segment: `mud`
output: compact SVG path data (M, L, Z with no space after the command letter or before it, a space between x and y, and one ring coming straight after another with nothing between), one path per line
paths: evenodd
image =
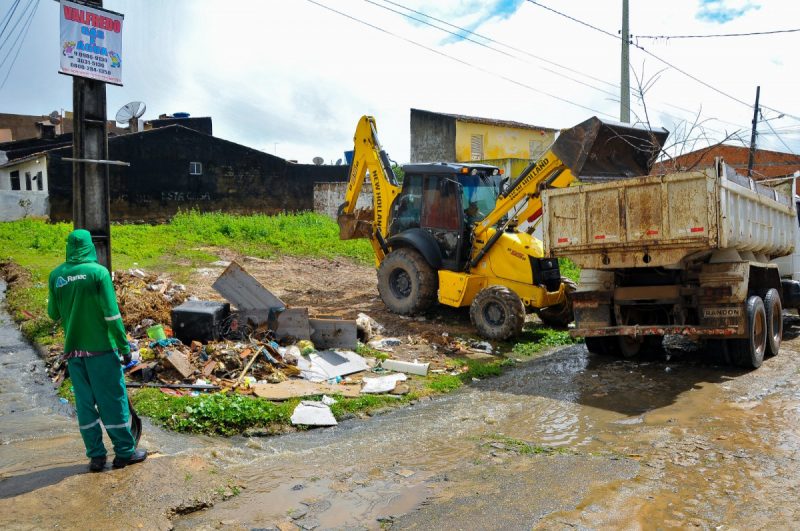
M216 439L176 436L146 425L146 443L161 456L130 469L87 475L77 430L39 377L36 358L1 316L0 383L0 526L7 528L73 527L210 529L295 528L314 529L416 529L687 528L795 528L798 520L800 433L800 319L786 315L786 340L778 357L767 360L758 371L746 372L717 364L713 356L685 347L669 350L669 356L630 361L590 355L581 344L518 365L500 377L476 382L460 391L367 419L348 420L333 428L298 432L278 437ZM374 273L365 267L304 260L296 267L316 272L342 300L353 295L340 312L364 311L400 333L438 333L438 325L468 328L468 318L434 313L429 321L390 321L374 291ZM287 261L250 263L246 267L290 303L334 314L333 301L308 282L307 275L291 283L297 273Z

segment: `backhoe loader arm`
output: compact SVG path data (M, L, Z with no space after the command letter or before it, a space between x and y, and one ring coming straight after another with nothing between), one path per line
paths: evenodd
M543 189L569 186L577 178L584 175L601 177L622 178L648 174L668 135L665 129L651 130L643 127L601 121L596 116L571 128L562 131L547 153L527 167L498 198L494 210L475 226L475 237L479 239L506 216L522 201L527 198L527 205L515 215L519 221L541 214L542 204L540 194Z
M401 189L393 172L386 152L382 149L378 139L375 119L370 116L364 116L359 120L354 137L354 150L352 162L349 169L349 179L344 201L339 208L338 222L340 227L340 239L348 239L365 237L370 239L378 262L382 260L387 250L384 238L387 233L390 208ZM361 191L368 173L373 192L372 221L369 227L364 227L364 222L354 215L358 198Z

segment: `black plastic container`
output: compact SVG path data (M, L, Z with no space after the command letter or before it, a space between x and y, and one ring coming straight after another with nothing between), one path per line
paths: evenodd
M224 320L230 315L230 304L212 301L201 301L187 301L172 310L171 315L173 334L185 344L190 344L192 340L206 342L220 339Z

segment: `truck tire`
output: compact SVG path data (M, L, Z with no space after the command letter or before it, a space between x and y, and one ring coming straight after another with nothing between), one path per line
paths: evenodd
M400 248L389 253L381 263L378 272L378 290L381 298L389 310L395 313L403 315L412 315L423 311L429 307L435 302L438 288L438 275L415 249L408 248Z
M746 303L747 331L748 337L744 339L736 339L730 340L729 347L733 359L739 366L754 369L762 365L767 346L767 326L766 313L762 299L755 295L749 297Z
M615 354L617 347L617 338L612 336L613 337L586 337L584 340L588 351L593 354L606 356Z
M766 356L776 356L779 351L782 339L783 329L782 305L778 291L774 288L767 291L764 300L767 328L767 345Z
M525 308L519 296L507 287L501 286L489 286L478 293L470 307L470 317L480 336L487 339L504 340L520 334L525 320Z
M538 310L537 314L545 325L554 328L566 328L574 319L571 294L577 289L577 283L563 276L561 280L564 285L565 301L561 304Z

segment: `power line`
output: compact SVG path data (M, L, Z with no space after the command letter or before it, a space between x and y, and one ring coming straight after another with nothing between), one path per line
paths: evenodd
M773 128L769 120L763 120L762 122L767 124L767 125L770 129L772 132L780 142L791 154L796 155L792 149L792 148L787 145L781 137Z
M731 95L712 85L702 80L658 56L636 43L632 43L633 46L669 67L710 89L740 104L750 108L751 104ZM580 24L618 40L621 40L621 36L612 33L547 6L540 3L534 0L526 0L535 5ZM764 105L762 107L785 115L791 117L796 120L800 121L800 117L795 116Z
M4 40L0 44L0 51L4 48L6 43L7 43L16 30L29 8L34 4L34 0L29 0L28 4L20 15L16 20L14 24L6 35ZM6 58L11 54L11 48L6 53ZM11 20L9 17L9 21L6 23L6 27Z
M20 3L20 0L15 0L14 2L6 13L3 18L4 23L2 28L0 28L0 37L1 37L13 16L13 15Z
M471 63L397 34L383 28L313 0L306 0L310 3L344 17L411 44L418 47L479 71L496 76L508 82L568 104L601 115L614 119L612 115L580 104L542 90L506 76Z
M427 14L391 0L383 0L384 3L390 4L430 19L455 29L517 52L569 71L575 72L619 90L619 85L589 75L547 59L530 53L497 40ZM447 33L510 57L531 64L523 59L470 38L440 27L423 20L375 3L373 0L364 0L366 2ZM540 68L618 99L618 94L609 92L600 88L547 68L536 65ZM692 115L697 114L687 109L664 102L665 104ZM710 119L731 125L740 129L744 129L741 125L714 118ZM674 119L681 121L686 119L669 114L663 110L659 112ZM714 132L727 137L726 133L706 127L705 129Z
M787 33L800 32L800 28L795 29L791 29L777 30L758 32L733 33L721 34L693 35L656 35L652 36L648 35L635 35L634 38L649 39L663 39L667 40L674 39L712 38L723 37L735 37L752 36L769 35Z
M532 65L531 62L509 53L476 40L441 27L437 26L419 18L398 11L387 6L381 5L372 0L363 0L366 2L399 15L434 28L459 38L473 43L506 56ZM544 70L607 95L617 98L617 94L595 86L546 67L534 65ZM469 33L473 33L466 30L442 21L442 23L455 27ZM389 3L403 7L393 2Z
M480 34L417 10L411 8L390 0L383 0L383 2L399 7L413 13L420 15L468 34L472 35L530 57L554 66L610 86L615 89L619 89L619 85L607 81L590 75L576 69L571 68L545 58L496 40L485 35ZM462 35L456 35L459 37L464 38Z
M40 0L35 0L34 8L27 20L15 43L21 39L23 40L17 47L14 57L9 66L8 72L0 85L0 90L3 89L13 69L15 63L23 46L24 40L27 35L27 32L34 18L39 6ZM2 66L1 62L0 66Z

